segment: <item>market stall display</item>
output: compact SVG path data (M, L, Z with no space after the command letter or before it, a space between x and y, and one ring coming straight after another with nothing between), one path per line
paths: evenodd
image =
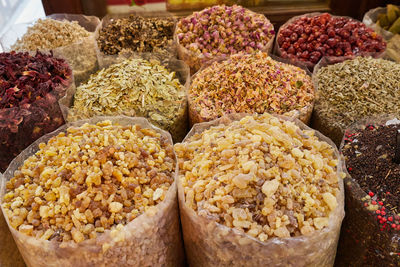
M251 54L245 54L241 53L233 55L226 60L212 62L193 76L188 92L189 116L191 124L213 120L226 114L235 113L262 113L266 112L289 115L299 118L305 123L309 122L313 108L314 94L314 88L309 73L301 68L280 62L269 57L267 53L261 51Z
M275 34L274 27L264 15L255 13L238 5L228 6L222 5L207 8L199 12L195 12L191 15L182 19L177 23L174 38L178 45L178 52L180 59L184 60L189 66L193 75L202 65L208 61L215 58L227 56L240 52L250 53L259 50L268 52L272 47Z
M99 265L114 266L139 265L159 265L178 266L182 263L183 255L180 233L175 178L177 170L171 136L166 132L152 126L144 118L118 117L100 117L68 124L38 140L18 156L6 171L1 193L2 209L15 240L28 265L33 266L76 266Z
M332 63L328 57L319 63L315 68L313 77L317 92L312 120L312 127L320 131L334 141L339 146L345 130L353 123L364 117L382 114L400 114L400 107L398 104L400 100L400 95L398 91L400 87L400 64L387 60L368 57L356 57L351 60L346 60L340 63L335 63L337 59L332 59Z
M28 24L19 24L15 25L1 37L1 42L2 46L5 51L30 51L35 52L38 50L44 52L52 51L55 56L62 57L66 59L72 68L76 83L78 84L89 77L91 73L95 72L97 68L97 62L94 38L94 32L100 21L98 17L68 14L54 14L47 17Z
M57 101L67 93L67 91L74 87L71 70L65 60L54 57L50 54L45 54L38 52L34 55L23 53L9 52L11 53L0 53L0 171L4 171L13 158L17 156L20 152L41 136L55 130L64 123L63 117Z
M350 56L363 54L378 55L382 54L386 48L386 44L382 37L362 23L351 18L333 16L327 13L311 13L292 18L280 28L276 39L275 50L276 54L284 58L288 58L294 61L306 62L311 69L323 56L335 57Z
M336 148L330 140L296 120L272 115L266 113L252 116L236 114L209 122L196 124L183 142L175 145L179 165L178 188L184 240L188 261L191 266L265 266L266 261L270 266L333 266L343 213L344 193L342 178L342 161Z
M121 57L119 58L111 58L115 63L99 71L91 76L89 80L77 87L73 102L66 115L66 119L69 121L86 118L98 115L113 115L142 116L147 118L157 126L171 133L174 141L181 141L187 133L187 104L185 87L187 82L189 82L189 71L187 66L181 61L172 59L161 63L156 60L147 60L141 57L135 57L127 58ZM71 102L67 98L65 102Z
M341 145L341 150L345 158L346 166L350 176L344 180L346 189L346 217L342 227L342 233L338 250L337 266L400 266L400 248L399 243L400 223L399 196L398 191L400 187L399 177L400 169L399 161L400 143L400 121L393 116L378 117L360 121L346 130L346 134Z

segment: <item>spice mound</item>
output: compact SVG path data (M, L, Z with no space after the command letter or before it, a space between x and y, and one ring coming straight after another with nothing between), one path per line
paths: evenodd
M27 31L11 48L16 51L25 51L48 50L72 44L92 35L86 29L79 25L77 21L62 20L62 21L47 18L45 19L39 19L33 26L29 27Z
M331 145L318 139L313 130L301 130L295 123L283 120L266 113L262 115L248 116L225 125L214 126L189 138L186 142L175 145L179 167L179 180L184 189L185 204L199 215L208 218L228 227L237 229L262 241L275 237L292 237L311 234L328 226L331 212L338 206L339 178L337 171L338 160Z
M161 134L152 129L142 128L138 125L124 126L106 121L95 124L85 124L79 127L70 127L67 131L54 136L46 143L39 144L39 151L27 159L6 185L7 190L3 200L3 207L12 227L27 235L48 240L81 242L87 239L92 239L109 229L119 229L163 200L174 179L175 162L173 148Z
M64 60L56 58L51 55L43 54L38 52L33 57L27 53L20 53L12 52L10 53L0 53L0 171L4 172L10 161L25 148L38 138L45 134L54 130L64 123L62 115L57 102L59 98L65 95L67 88L71 82L71 70Z
M345 129L352 123L363 117L382 114L400 114L400 95L398 91L400 88L400 64L390 61L382 59L375 59L368 57L357 57L357 58L339 63L320 68L316 73L317 87L318 90L314 110L314 114L317 121L313 122L313 126L332 139L336 144L340 144Z
M273 26L270 22L264 15L255 13L238 5L228 6L223 5L221 6L215 6L207 8L199 12L195 12L191 15L182 19L178 22L176 31L177 41L190 52L198 56L202 55L209 58L216 56L228 55L237 53L241 51L252 52L256 50L266 50L268 47L268 42L273 38L275 34Z
M74 103L69 119L92 117L96 115L104 115L123 114L133 116L141 116L149 118L151 122L164 129L171 132L174 138L183 138L186 133L186 94L184 88L176 76L175 72L171 72L157 61L153 60L149 61L137 58L138 59L128 59L101 70L95 74L85 83L80 85L76 91Z
M396 124L388 123L381 125L367 125L364 129L350 132L346 135L342 151L345 158L347 168L351 177L357 181L363 191L371 197L367 199L367 204L380 224L382 230L387 230L391 229L400 230L400 211L399 207L400 201L399 191L400 187L400 182L398 177L400 176L400 165L395 161L396 146L397 148L396 139L397 133L400 129L400 121L396 120Z
M311 111L314 98L314 88L311 79L304 70L298 67L276 61L270 58L267 53L261 52L254 54L244 54L240 53L232 56L227 60L214 63L197 73L192 82L188 93L189 101L190 118L192 123L207 121L217 118L230 113L262 113L266 112L282 114L309 106Z
M173 34L175 25L175 21L173 17L157 18L147 18L139 16L131 15L129 17L116 19L111 20L109 24L100 29L97 41L99 47L102 52L109 55L117 54L122 51L145 52L153 52L159 49L165 49L172 44Z
M315 64L324 56L347 56L356 55L362 53L379 53L384 51L387 44L383 41L382 37L362 23L352 19L344 17L334 17L327 13L323 14L314 16L304 16L294 20L280 30L277 39L280 51L282 57L308 62Z

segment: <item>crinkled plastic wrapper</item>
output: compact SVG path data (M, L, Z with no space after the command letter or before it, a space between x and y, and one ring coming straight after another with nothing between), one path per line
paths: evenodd
M122 114L97 114L100 115L124 115L133 117L135 116L148 118L150 122L163 129L171 133L174 142L179 142L184 138L188 130L188 109L187 104L186 89L190 82L189 68L187 66L184 62L173 58L167 58L162 61L159 61L159 55L152 53L144 53L140 54L130 53L124 53L117 56L102 56L100 68L106 68L113 64L120 63L125 60L131 58L141 58L149 61L152 60L157 60L170 71L175 72L176 78L178 78L185 91L185 96L183 99L172 102L159 100L151 106L147 105L139 110L131 110L127 111ZM60 100L60 104L65 120L69 122L88 118L82 114L74 112L73 107L75 90L70 90L64 98ZM166 124L158 115L163 113L161 108L169 106L177 111L172 116L170 121Z
M59 85L45 96L38 100L30 104L26 104L18 107L0 109L0 171L5 171L11 161L23 150L40 137L55 130L59 127L64 124L63 114L58 103L58 100L66 95L68 91L74 91L74 79L72 75L66 82L69 86Z
M62 57L66 59L71 67L75 78L75 82L77 85L89 78L90 74L94 73L98 68L94 36L94 32L97 26L100 22L99 18L92 16L88 16L72 14L53 14L44 18L48 18L58 20L77 21L79 25L86 29L88 32L93 33L88 37L86 37L75 43L65 46L52 49L54 55L58 57ZM33 22L13 25L0 39L4 51L11 51L13 44L26 33L28 27L30 27L34 25L36 21ZM39 50L43 52L48 52L48 50Z
M4 218L2 211L0 209L0 266L5 267L24 267L25 264L20 254L16 245L10 232L7 224ZM0 180L3 180L3 176L0 172Z
M192 209L186 206L183 186L178 177L178 193L182 227L186 254L190 266L297 266L333 266L341 224L344 216L344 192L343 183L340 174L343 170L343 162L337 150L331 140L316 131L316 136L332 146L339 161L337 172L340 192L337 198L339 206L329 215L329 226L323 229L315 231L313 235L287 238L271 238L264 243L233 228L230 228L200 216ZM184 142L194 135L212 127L223 124L227 125L234 120L242 119L247 114L232 114L213 121L196 124L185 138ZM280 119L293 121L302 129L311 129L297 119L276 115Z
M299 120L308 125L310 122L314 105L314 100L312 102L300 109L295 109L290 111L283 114L284 116L293 117ZM196 111L196 106L194 106L190 92L190 84L187 92L188 98L189 120L191 126L197 123L207 122L207 119L201 116L199 112ZM210 66L215 62L219 62L230 59L222 57L222 58L215 59L208 62L203 65L198 72L191 77L191 83L201 71ZM284 63L294 65L291 61L273 55L269 55L272 59ZM312 76L312 74L304 64L297 62L296 66L306 71L306 75ZM314 95L315 97L316 91L314 86Z
M280 57L284 57L282 55L282 51L278 43L278 38L282 30L283 29L284 29L295 21L303 17L314 17L322 14L324 13L316 12L312 12L314 13L309 13L293 17L280 27L278 32L276 36L277 36L274 47L274 54ZM300 62L301 63L306 66L312 71L317 64L315 64L309 61L303 61L296 59L291 59L287 58L291 64L296 65ZM372 53L357 53L356 56L363 56L367 55L375 57L380 57L383 55L384 51L380 52ZM344 56L336 57L330 56L331 59L336 61L337 62L341 62L349 58ZM335 16L331 15L332 18L338 17L342 17L351 19L354 21L359 21L355 19L350 17L342 16ZM322 57L321 60L323 59Z
M173 18L174 22L174 32L176 25L176 19L172 13L160 11L146 12L140 12L136 11L131 13L123 14L110 14L105 16L98 25L95 31L95 38L96 52L100 66L107 65L107 62L102 61L108 57L100 48L97 42L99 35L100 30L104 27L108 25L115 20L128 17L131 15L140 16L146 18ZM162 48L158 47L154 48L152 52L154 57L161 61L168 58L177 58L177 47L172 37L167 46ZM140 55L145 52L136 52L129 49L125 49L121 51L120 50L120 54L135 54Z
M109 229L95 239L89 239L79 243L50 241L36 238L22 234L10 226L8 218L6 218L7 223L21 254L28 266L46 266L50 267L69 266L182 266L184 257L180 231L176 183L176 180L170 187L164 200L156 206L155 212L144 213L130 222L114 235L110 234ZM172 145L171 136L166 132L151 125L145 118L134 118L123 116L115 117L98 117L66 124L55 131L39 139L20 154L10 165L4 174L1 190L1 201L6 193L5 183L11 179L14 173L23 163L27 158L37 152L39 143L47 142L52 137L62 132L66 132L67 128L73 126L80 126L86 123L95 123L105 120L110 120L121 125L139 125L145 128L152 128L166 137ZM178 172L178 167L176 167L175 176Z
M177 28L176 26L174 36L174 40L177 45L179 59L183 60L190 68L190 71L192 75L199 71L202 66L206 65L211 61L221 58L229 58L229 55L223 56L219 56L207 57L203 54L199 54L189 50L182 45L180 44L179 39L177 35ZM266 45L262 51L261 49L261 51L269 53L271 52L275 35L273 35ZM264 18L268 21L269 21L266 17ZM251 11L249 11L255 14L257 14Z
M368 195L360 186L356 180L352 178L345 168L347 176L344 180L344 184L346 193L345 204L346 216L343 222L339 244L336 265L339 266L400 266L400 257L396 254L400 252L400 235L399 231L388 229L381 231L381 226L374 215L374 211L369 210L364 205L365 199ZM386 115L380 117L364 119L350 126L346 131L350 133L359 130L364 129L366 125L381 125L397 116L391 115ZM344 146L344 138L340 146L341 152Z

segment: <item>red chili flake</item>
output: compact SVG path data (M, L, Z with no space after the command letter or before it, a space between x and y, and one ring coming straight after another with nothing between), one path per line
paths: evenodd
M374 196L374 193L370 191L368 194L371 198L372 197Z

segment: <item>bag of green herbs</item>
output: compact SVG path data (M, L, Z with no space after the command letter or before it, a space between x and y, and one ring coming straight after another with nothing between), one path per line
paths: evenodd
M146 119L121 116L115 117L97 117L66 124L55 131L42 137L26 149L12 162L4 174L1 189L1 208L16 243L28 266L182 266L184 257L180 230L176 183L177 163L170 134L150 124Z
M89 77L91 73L95 72L98 67L94 37L95 30L100 21L97 17L71 14L54 14L37 20L30 23L18 24L12 26L1 38L1 45L5 51L53 51L54 55L62 57L66 59L72 68L76 83L78 84Z
M344 181L346 191L345 206L346 215L342 227L336 263L340 266L400 266L400 224L399 193L400 183L399 179L400 171L400 120L394 114L360 120L346 129L340 148L343 154L348 174Z
M0 171L4 171L13 158L15 157L24 149L37 139L45 134L53 131L64 123L63 115L58 104L58 100L66 95L69 90L73 91L74 87L72 71L66 61L63 59L55 57L51 54L46 54L39 52L29 54L28 52L7 52L5 53L0 53Z
M100 65L101 69L93 75L86 81L77 87L74 95L69 95L61 101L67 122L87 118L98 115L121 115L146 117L155 125L171 133L174 141L181 141L187 133L188 122L186 88L189 81L189 69L184 62L171 58L166 58L162 62L158 60L159 56L155 54L126 54L117 56L104 56L101 62L105 65Z
M395 62L383 59L369 57L342 58L323 58L315 67L313 74L313 80L317 92L311 124L313 128L318 130L333 140L336 145L339 146L345 131L351 124L356 122L363 117L376 116L382 114L400 114L400 96L399 92L400 88L400 64Z
M231 114L209 122L195 124L182 143L175 144L179 170L178 181L178 196L186 256L190 266L333 266L341 224L344 214L344 191L342 175L342 159L333 143L321 134L308 127L297 119L265 113L260 115Z
M173 39L173 35L176 24L176 19L170 12L135 12L127 14L118 14L106 15L96 29L95 35L96 45L96 50L100 65L107 64L101 61L108 55L118 55L122 53L140 54L145 53L153 53L158 55L158 59L162 60L166 58L177 58L177 49Z
M189 116L190 124L210 121L231 113L256 113L261 114L265 112L273 113L298 118L307 125L310 121L314 102L315 92L311 74L305 66L294 66L290 64L286 64L287 60L269 56L266 52L259 51L252 54L239 53L226 58L222 58L208 62L192 77L188 92Z

